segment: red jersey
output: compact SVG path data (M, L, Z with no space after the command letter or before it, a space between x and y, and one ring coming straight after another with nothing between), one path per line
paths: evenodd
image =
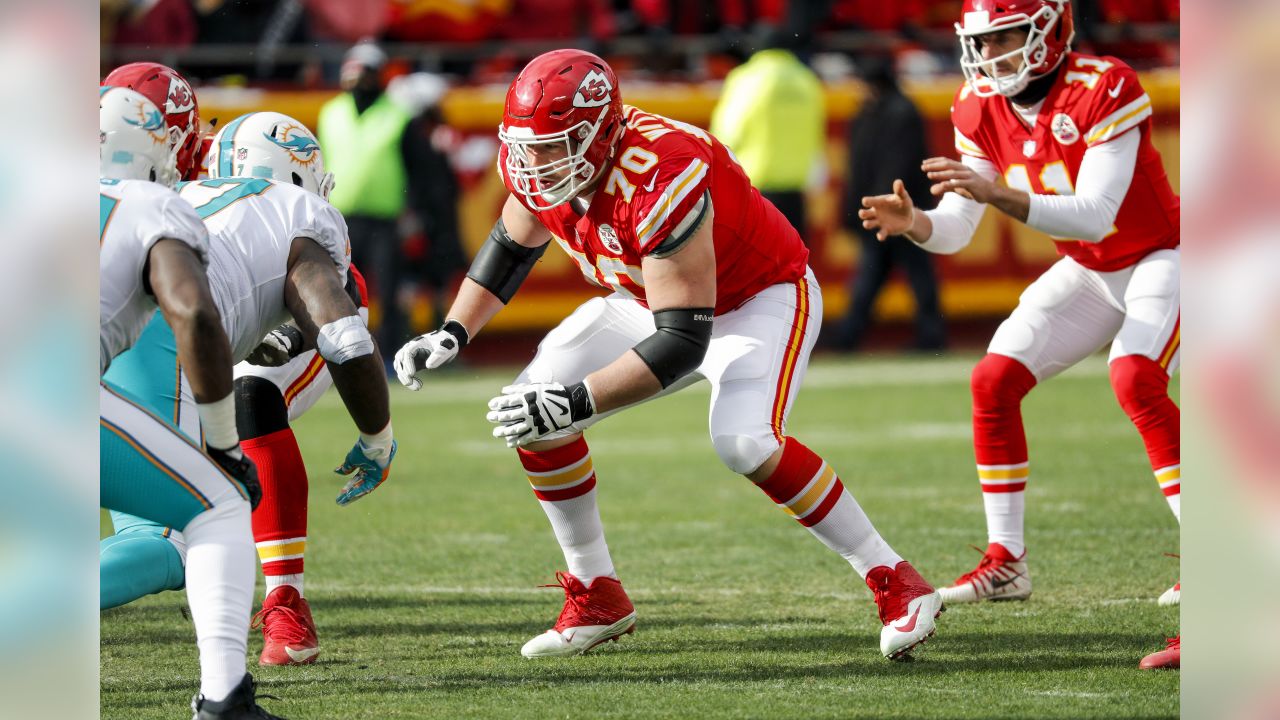
M545 211L529 205L519 193L511 193L533 212L590 281L647 304L641 267L642 259L651 253L661 257L670 238L680 238L695 229L709 210L714 207L713 234L716 262L716 316L730 311L771 285L799 280L805 275L808 252L796 230L773 205L761 197L727 148L707 132L693 126L624 106L625 126L615 158L597 186L585 214L579 215L570 202ZM506 147L500 150L498 166L509 191L513 185L506 173Z
M970 92L967 83L958 92L951 110L958 152L995 163L1007 186L1035 194L1071 195L1086 149L1112 140L1132 129L1142 134L1133 179L1119 210L1111 232L1100 243L1054 238L1059 254L1073 258L1086 268L1104 272L1124 269L1154 251L1179 246L1180 200L1170 186L1160 155L1151 143L1151 100L1141 86L1136 71L1114 57L1101 58L1072 52L1063 61L1065 66L1044 101L1033 128L1028 128L1004 96L980 97Z

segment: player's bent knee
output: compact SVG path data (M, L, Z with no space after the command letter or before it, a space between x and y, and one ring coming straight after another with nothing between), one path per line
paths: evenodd
M1141 355L1129 355L1114 359L1110 365L1110 377L1112 388L1121 406L1131 418L1167 398L1169 377L1163 368L1153 360Z
M971 392L975 407L997 407L1015 405L1034 387L1036 381L1029 369L1020 362L1007 356L992 353L986 355L975 367L971 376Z
M288 428L288 409L279 388L272 382L263 378L254 376L244 376L234 380L234 387L238 433L242 441L265 436Z
M729 469L738 474L747 475L759 468L780 446L772 434L756 435L741 433L730 433L713 436L713 445L719 458Z

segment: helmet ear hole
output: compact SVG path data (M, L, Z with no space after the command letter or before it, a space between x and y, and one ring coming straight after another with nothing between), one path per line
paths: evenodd
M295 172L291 172L292 183L300 187L304 186L302 178L299 174Z

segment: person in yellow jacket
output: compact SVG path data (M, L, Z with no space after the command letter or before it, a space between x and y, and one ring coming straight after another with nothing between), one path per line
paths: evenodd
M819 165L826 135L826 116L823 89L817 76L789 50L775 40L728 74L720 98L712 114L710 132L732 150L748 176L764 197L774 204L804 237L805 233L804 193Z
M329 200L347 219L353 261L369 281L371 299L375 299L381 318L375 334L381 347L397 347L408 335L406 316L397 299L404 263L398 223L406 207L407 184L403 145L405 130L411 119L410 113L386 94L380 73L388 58L383 50L372 42L364 41L349 49L340 70L340 82L343 92L326 103L319 112L318 136L328 168L334 173L335 184Z

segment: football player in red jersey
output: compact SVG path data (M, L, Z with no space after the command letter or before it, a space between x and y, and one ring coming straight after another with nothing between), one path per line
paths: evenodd
M718 456L732 471L745 475L826 545L846 559L872 588L882 624L881 651L890 658L901 657L933 633L941 597L879 535L831 466L785 431L785 422L804 375L822 316L822 299L799 234L752 186L727 149L703 130L623 105L614 73L600 57L577 50L557 50L532 60L512 83L506 97L498 167L510 196L440 329L409 341L395 357L399 379L418 390L417 372L447 364L508 301L552 239L577 263L587 280L613 292L586 302L544 338L533 361L489 405L495 435L514 447L565 555L568 571L557 575L567 597L555 627L523 645L525 657L577 655L632 630L636 613L616 575L605 540L596 501L596 477L583 430L621 409L707 380L711 385L710 436Z
M967 82L958 91L951 111L960 161L933 157L922 165L941 201L936 210L917 213L899 180L889 195L864 198L860 217L881 238L902 234L932 252L954 253L968 244L987 204L1053 237L1062 258L1024 292L1014 313L1000 326L972 376L975 455L988 523L989 546L977 568L940 591L947 602L1027 598L1031 593L1023 531L1024 491L1029 474L1028 454L1020 411L1021 399L1037 384L1070 367L1110 342L1110 378L1116 397L1142 436L1155 477L1175 517L1180 518L1179 409L1168 396L1168 380L1179 364L1179 202L1151 140L1151 102L1134 71L1118 59L1072 53L1073 21L1068 0L966 0L958 30ZM1177 585L1160 598L1163 605L1178 602Z

